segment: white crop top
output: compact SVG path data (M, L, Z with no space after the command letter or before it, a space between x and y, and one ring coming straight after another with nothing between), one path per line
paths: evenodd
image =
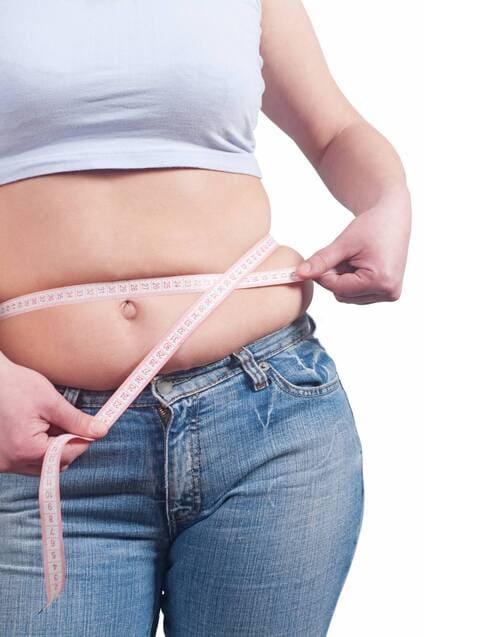
M261 71L263 63L259 50L261 31L261 0L0 0L0 184L49 173L102 168L195 167L250 174L261 178L262 174L254 154L255 146L254 133L265 87Z

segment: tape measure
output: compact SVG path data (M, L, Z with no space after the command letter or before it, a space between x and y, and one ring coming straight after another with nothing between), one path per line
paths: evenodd
M234 289L273 285L303 281L295 272L295 266L251 273L253 269L275 250L279 245L268 232L222 274L206 274L138 279L66 286L23 295L0 303L0 320L31 311L52 306L103 299L149 296L204 291L202 295L185 311L162 338L147 354L95 415L95 419L102 420L110 428L186 339L203 321ZM62 526L60 491L60 464L62 449L71 439L96 440L92 438L68 433L51 438L43 459L39 488L39 500L45 589L47 596L47 605L38 612L43 611L57 599L63 590L66 577L66 567Z
M194 274L192 275L183 275L103 282L65 286L22 295L0 303L0 320L39 309L55 306L105 299L143 297L201 292L207 290L219 280L222 274ZM286 268L266 270L243 276L236 288L248 288L295 282L301 278L294 274L297 266L290 266Z

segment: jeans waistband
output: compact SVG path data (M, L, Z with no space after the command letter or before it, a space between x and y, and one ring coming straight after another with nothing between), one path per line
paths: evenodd
M316 329L316 323L310 314L306 311L291 323L255 340L224 357L205 365L166 373L158 373L131 404L129 408L153 405L158 405L158 401L169 405L181 398L200 392L245 370L251 378L254 390L260 390L265 386L267 377L261 368L260 363L309 336L313 335ZM75 405L79 408L91 406L100 407L109 399L116 390L95 390L69 387L55 383L56 389L71 399L73 396Z

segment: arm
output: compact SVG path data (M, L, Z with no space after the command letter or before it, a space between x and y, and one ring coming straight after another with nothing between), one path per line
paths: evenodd
M295 141L334 197L353 213L355 218L333 243L319 250L308 260L313 268L304 277L313 279L334 293L338 301L362 303L399 299L407 254L411 220L411 203L404 170L398 154L388 140L361 116L342 93L330 73L316 35L301 0L263 0L261 54L264 60L263 74L266 85L262 109L267 116Z

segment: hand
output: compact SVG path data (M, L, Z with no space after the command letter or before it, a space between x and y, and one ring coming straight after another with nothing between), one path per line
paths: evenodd
M76 408L63 397L49 380L41 374L29 368L15 364L7 359L3 359L0 363L0 472L40 476L43 457L51 437L67 432L95 439L100 438L108 431L100 421ZM74 439L68 442L63 449L60 464L60 471L64 469L88 448L91 442ZM94 422L98 422L104 427L100 432L94 431L91 427Z
M345 303L366 304L384 301L396 301L400 297L407 256L411 222L410 208L408 200L401 197L380 203L355 217L352 221L332 243L314 253L305 263L310 263L311 267L310 272L302 273L302 263L295 272L305 279L312 279L333 293L337 300Z

